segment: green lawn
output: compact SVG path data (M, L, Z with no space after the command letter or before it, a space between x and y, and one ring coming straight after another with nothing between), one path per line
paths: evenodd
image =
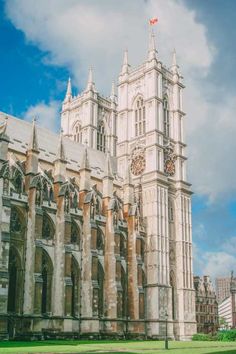
M76 340L60 341L53 341L22 342L0 342L0 352L5 354L10 353L88 353L99 354L108 353L145 354L143 353L152 354L165 354L168 352L162 348L164 348L164 342L160 341L80 341ZM220 353L231 354L236 354L236 342L177 342L173 341L169 343L169 354L203 354L212 353L216 354Z

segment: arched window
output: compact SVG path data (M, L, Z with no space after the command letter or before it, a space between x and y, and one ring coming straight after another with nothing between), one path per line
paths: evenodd
M99 288L98 293L98 312L99 316L103 316L104 314L104 271L102 266L99 261L98 264L98 284Z
M54 235L54 227L51 220L50 220L49 216L45 213L43 215L42 232L42 238L48 240L53 239Z
M105 129L104 122L102 121L100 121L98 126L97 135L97 150L105 152L106 148L106 140Z
M10 248L9 257L9 278L8 299L8 312L13 313L19 313L21 309L20 308L21 301L22 297L22 290L23 292L22 286L23 282L22 275L21 262L20 257L16 250L12 247Z
M42 314L48 314L51 310L51 304L52 286L52 282L53 268L51 260L48 254L43 249L42 256L42 293L41 310Z
M104 251L104 240L102 231L99 228L97 231L97 244L96 246L98 251L101 251L98 253L103 253Z
M80 245L80 241L81 237L80 233L80 229L76 223L74 222L76 221L72 221L71 228L71 243L74 244Z
M10 232L13 233L21 233L23 231L23 227L21 218L20 213L16 207L12 207L11 211L10 222Z
M73 135L74 141L81 143L82 143L82 127L80 123L79 123L75 126Z
M165 97L163 101L163 110L164 118L163 116L164 128L164 136L168 138L170 135L170 127L169 116L169 112L168 101L166 97Z
M15 177L13 181L14 186L15 188L15 192L19 194L21 194L23 191L23 178L21 174L17 172Z
M146 113L144 103L142 98L141 97L137 100L135 110L135 136L139 136L145 134L146 128Z
M77 262L74 257L72 257L71 268L71 278L72 284L71 303L71 315L75 317L77 317L79 314L79 307L80 295L79 297L80 289L80 273L79 266Z

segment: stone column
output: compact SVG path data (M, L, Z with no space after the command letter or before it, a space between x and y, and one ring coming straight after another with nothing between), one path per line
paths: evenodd
M25 315L32 315L34 311L34 303L35 281L35 275L34 270L35 272L35 221L36 217L35 204L36 188L29 188L28 197L28 204L29 208L28 215L27 229L26 240L26 250L25 259L26 269L25 273L24 296L24 303L23 310Z
M56 227L55 237L54 258L53 281L52 307L52 315L64 317L64 294L65 290L64 281L65 254L64 240L65 230L65 219L64 204L65 200L64 199L64 195L58 196L57 201Z
M113 220L113 211L108 205L107 215L107 219L105 233L105 252L104 259L105 277L104 281L105 297L105 315L108 321L106 323L106 332L113 333L117 331L117 323L111 320L117 318L117 297L116 274L116 269L115 246L115 242L114 238L115 234Z

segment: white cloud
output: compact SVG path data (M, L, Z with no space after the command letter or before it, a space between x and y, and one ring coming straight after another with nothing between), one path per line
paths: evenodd
M209 251L205 251L201 249L194 243L193 244L194 274L209 275L214 279L214 278L222 276L229 276L231 271L236 269L236 236L225 240L226 241L222 240L221 249L220 251L211 252Z
M231 271L235 269L236 261L236 257L225 252L206 252L204 255L203 259L205 262L205 266L203 266L202 270L202 274L206 275L210 275L213 278L222 276L229 276Z
M23 114L24 119L30 121L35 117L37 118L37 122L39 125L51 130L56 130L60 125L60 115L59 113L60 103L56 101L50 101L48 105L43 102L38 103L34 106L30 106L27 111Z
M236 148L236 141L235 137L236 129L234 114L236 106L236 97L228 92L228 87L223 84L221 88L213 87L207 78L207 73L211 70L216 52L214 45L207 37L207 29L205 25L197 21L195 12L186 7L183 0L132 0L126 1L104 0L95 1L67 0L36 1L32 0L7 0L6 5L6 13L16 27L24 32L27 40L34 43L45 52L45 60L50 63L67 67L71 72L75 83L79 88L84 87L87 77L87 72L90 65L94 66L96 87L107 95L109 92L112 80L117 77L120 69L124 49L128 47L130 63L136 65L144 60L147 54L148 18L158 15L159 21L157 27L157 44L160 58L165 63L170 64L170 54L175 46L180 66L185 75L186 88L185 97L185 109L187 113L187 134L189 162L189 179L193 184L193 189L197 193L206 195L212 200L236 193L234 178L236 171L234 160L234 152ZM210 93L212 98L207 98L206 92ZM219 89L222 93L219 100Z

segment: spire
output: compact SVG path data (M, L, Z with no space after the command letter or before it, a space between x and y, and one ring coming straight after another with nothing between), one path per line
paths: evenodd
M67 85L67 89L65 99L65 101L70 101L72 97L72 91L71 82L71 78L69 77Z
M106 155L105 168L105 172L104 177L112 178L112 179L114 178L113 175L112 169L111 158L109 150Z
M126 49L124 53L123 65L122 66L121 74L125 74L129 72L128 56L128 50Z
M88 92L90 90L94 90L93 74L93 71L91 67L89 69L88 79L87 88Z
M29 144L29 150L39 151L38 142L37 132L36 123L36 118L34 117L32 121L32 131L31 138Z
M110 98L112 101L116 101L115 85L114 81L113 80L112 85Z
M83 157L80 169L85 169L90 170L89 157L88 155L87 146L85 148Z
M176 50L174 48L172 56L172 64L171 69L172 73L177 74L179 74L179 66L177 64L176 54Z
M155 35L153 30L150 30L149 37L149 47L148 56L148 60L156 59L157 49L156 51Z
M58 148L57 155L57 160L60 160L65 162L66 161L65 152L63 141L63 130L61 129L60 135Z

